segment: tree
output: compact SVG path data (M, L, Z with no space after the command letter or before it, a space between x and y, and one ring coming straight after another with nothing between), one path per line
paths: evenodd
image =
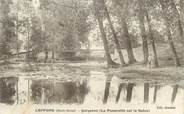
M126 21L128 16L129 10L128 12L129 2L131 1L125 0L120 1L116 0L117 1L114 1L116 5L117 5L119 6L118 11L118 17L120 18L121 22L122 30L123 34L123 38L125 38L126 48L128 55L128 59L129 59L128 63L132 63L136 62L136 59L135 59L132 47L132 43L130 37L130 35L128 29L127 21Z
M15 13L16 17L16 31L15 29L16 33L16 46L17 56L19 59L19 51L20 45L19 41L20 43L19 38L19 0L17 0L16 7L16 15Z
M45 51L43 52L48 51L45 49L49 46L47 46L49 41L48 39L48 35L44 32L42 30L41 25L40 18L36 16L34 16L33 18L32 16L31 23L32 23L31 32L32 33L29 40L30 44L29 42L29 47L31 48L32 52L32 59L36 61L37 60L37 56L39 53ZM48 57L47 53L45 56L45 58L44 62L46 62Z
M12 54L11 49L12 51L12 46L14 39L15 35L14 30L15 25L14 23L14 19L13 17L9 15L10 11L10 8L11 0L1 0L0 3L1 4L0 11L0 25L1 29L0 34L0 58L1 56L4 60L8 59L8 57Z
M123 32L124 37L126 40L125 39L126 43L126 49L128 54L129 62L127 63L131 63L129 64L134 63L136 62L136 59L135 59L132 47L132 44L130 39L130 35L128 30L128 26L126 20L126 19L121 16L121 20Z
M112 66L116 65L114 61L112 59L110 54L109 49L108 43L106 35L104 28L102 17L102 14L101 16L100 11L102 11L102 9L100 9L100 5L99 5L97 0L93 0L94 8L95 12L95 16L98 22L100 31L101 33L101 37L102 39L105 52L107 61L107 65L108 67L112 67Z
M139 12L138 16L139 20L139 27L141 31L142 42L143 48L144 63L147 63L148 61L149 52L148 47L148 43L146 33L145 26L144 22L145 24L144 19L145 21L144 16L144 8L141 6L145 3L144 2L143 0L138 0L139 8Z
M166 3L168 3L168 1L166 0L159 0L162 10L163 14L163 18L165 22L167 34L169 45L173 55L173 59L175 63L175 66L180 66L179 58L178 57L174 44L172 36L170 29L170 25L169 20L167 16L167 10Z
M20 5L21 3L19 11L21 13L21 17L20 15L18 22L19 20L19 24L20 28L19 26L20 31L19 29L20 34L22 34L23 35L25 39L25 44L27 45L23 45L26 47L24 47L26 51L26 55L25 60L28 64L30 62L31 54L30 52L32 51L30 45L31 47L31 43L30 41L32 34L32 19L35 15L34 7L32 5L32 1L28 0L20 0L19 3Z
M177 27L179 34L180 40L183 46L184 46L184 33L181 19L181 15L178 10L174 1L175 0L170 0L170 5L173 9L174 15L176 15ZM182 3L181 2L181 4L182 4ZM181 7L181 9L182 9L182 8Z
M107 8L105 4L105 2L106 1L102 0L102 2L106 15L108 21L110 26L110 28L112 32L113 36L116 46L117 50L119 54L120 61L122 66L126 65L125 64L124 58L122 53L120 44L116 34L115 31L114 27L112 22Z
M149 32L150 36L150 40L153 52L154 61L153 64L154 62L154 67L159 67L158 61L156 48L155 44L155 40L153 34L152 25L151 27L151 22L150 18L148 14L148 11L145 11L146 17L148 24Z
M45 28L45 32L49 34L50 43L49 44L50 51L52 51L52 58L54 58L55 52L59 52L59 55L63 56L63 53L72 53L73 55L77 52L75 50L81 49L80 48L80 44L85 44L88 40L87 36L88 36L90 28L90 23L88 23L88 17L90 13L88 8L86 7L85 6L85 2L83 2L75 0L63 0L62 2L59 0L40 0L40 15L41 19L43 22L42 23Z

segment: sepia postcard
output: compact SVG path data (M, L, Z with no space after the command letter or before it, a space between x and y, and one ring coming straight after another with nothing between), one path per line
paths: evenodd
M0 114L184 114L184 0L0 0Z

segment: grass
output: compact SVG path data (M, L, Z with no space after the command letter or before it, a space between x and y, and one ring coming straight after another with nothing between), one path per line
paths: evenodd
M114 69L109 69L111 70L107 72L109 72L113 75L114 75L118 76L122 78L136 79L143 79L148 80L152 79L161 80L171 80L175 81L184 80L184 52L182 46L178 45L175 45L175 47L177 51L178 56L182 65L182 67L176 67L172 58L172 53L170 49L168 44L156 44L157 53L158 57L159 64L159 68L153 68L151 69L147 67L147 65L142 65L143 57L142 47L135 48L133 49L135 58L138 62L134 64L122 68ZM123 52L125 58L126 64L128 61L128 57L125 49ZM149 51L152 51L151 46L149 46ZM116 57L114 58L118 58L116 53ZM119 62L118 59L117 62Z
M162 81L167 80L171 80L175 81L184 80L184 68L180 67L182 68L177 67L179 68L173 67L167 67L152 69L147 68L146 66L140 65L132 65L125 68L113 69L112 68L110 73L113 75L115 75L121 78L134 79L134 80L137 79L154 80L160 80Z
M168 44L163 43L161 44L156 44L157 54L160 67L163 67L174 66L174 61L172 59L172 53ZM138 47L133 49L134 55L136 59L138 62L142 62L143 60L143 55L142 46ZM179 45L175 45L175 47L177 51L177 53L179 57L181 64L183 64L184 66L184 51L183 47ZM126 63L128 63L128 56L126 50L122 50L124 57ZM150 44L149 46L149 52L153 53L152 52L152 49ZM116 53L114 58L118 58L118 54ZM119 62L118 60L117 62Z

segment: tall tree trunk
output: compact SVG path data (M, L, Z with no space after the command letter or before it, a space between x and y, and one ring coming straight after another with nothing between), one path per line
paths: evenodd
M129 33L128 28L128 26L125 18L121 16L121 20L123 32L124 37L126 40L126 48L128 56L129 61L130 65L131 63L135 63L136 61L136 59L135 59L133 51L131 42Z
M19 52L19 44L17 42L16 46L17 44L16 48L17 52L17 57L19 58L20 57Z
M111 20L108 10L105 4L104 0L103 0L103 4L104 8L107 18L108 22L109 22L110 28L112 32L113 36L116 46L117 50L119 54L120 61L122 66L126 65L125 64L124 58L121 50L121 47L116 34L115 31L114 27Z
M26 29L27 27L27 49L26 60L29 64L30 58L30 40L29 42L30 38L30 35L28 25L27 25Z
M53 66L55 62L55 52L53 48L52 53L51 66L51 70L55 69L54 68Z
M16 49L17 53L16 51L17 54L18 59L19 57L19 39L18 26L18 18L17 16L17 21L16 34L17 39L16 40ZM17 15L18 15L18 14L17 13Z
M155 40L153 34L151 23L151 21L148 14L148 11L145 11L146 16L148 24L149 31L151 44L153 52L154 60L154 67L159 67L158 61L156 48L155 44ZM151 52L150 51L150 53L151 53Z
M175 1L173 0L171 0L171 5L175 12L176 12L177 16L177 26L178 24L177 28L179 33L180 39L181 42L184 47L184 33L182 25L181 17L179 12L177 8L176 7ZM182 8L181 7L181 9L182 9Z
M180 22L181 28L184 26L183 24L184 22L184 0L180 0L179 4L180 3L179 7L180 5ZM184 46L184 37L183 37L182 44L183 48ZM184 57L184 53L183 54L182 52L182 56ZM183 50L183 51L184 52L184 47ZM184 32L183 35L184 36ZM182 25L183 25L183 26L182 26Z
M117 64L112 60L110 53L107 39L106 34L105 32L103 23L102 18L100 14L99 9L97 6L97 3L96 2L98 1L94 0L93 0L95 9L95 15L97 19L99 25L100 33L101 31L101 36L103 43L104 48L107 61L107 66L109 67L113 67L115 65Z
M45 53L45 58L44 63L47 63L48 55L48 50L46 48Z
M52 54L52 60L56 59L55 58L55 53L53 49Z
M166 28L168 40L170 48L173 54L173 56L172 56L175 63L175 66L181 66L179 60L176 50L174 44L170 29L170 24L168 18L166 14L166 7L163 0L159 0L160 4L162 8L163 13L163 17L165 21Z
M18 11L19 5L19 1L17 1L17 9L16 7L17 10L16 19L17 17L16 21L17 25L16 23L16 38L17 36L16 46L17 50L16 48L17 52L17 56L19 59L19 31L18 33L19 25L19 14L18 16L19 10Z
M52 62L54 62L55 56L55 44L54 46L55 38L56 38L54 33L51 35L53 35L52 44L52 57L51 55L52 59Z
M129 4L129 0L126 0L122 3L124 4L119 4L118 2L114 2L120 7L121 11L120 9L118 13L120 14L120 15L122 26L122 30L123 28L124 35L126 46L127 53L128 55L129 63L133 63L136 62L136 59L135 59L133 51L131 42L130 37L128 30L127 21L126 23L126 18L128 14L128 9L127 11Z
M139 9L140 7L139 12L139 16L138 14L139 22L139 27L141 31L142 42L143 48L144 63L146 64L148 61L149 52L148 47L147 37L146 34L144 20L144 8L143 10L142 5L143 1L141 0L137 1L139 2Z

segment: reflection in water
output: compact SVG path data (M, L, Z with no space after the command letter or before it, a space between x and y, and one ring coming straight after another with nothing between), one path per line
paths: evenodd
M159 87L160 86L156 84L154 88L154 94L153 103L155 103L157 98L157 92Z
M144 103L148 103L149 101L149 83L145 83L144 86Z
M126 102L131 102L132 96L132 91L135 84L133 83L128 83L127 90Z
M108 98L109 94L110 85L112 77L110 76L109 75L106 79L106 82L105 89L103 102L104 104L107 103Z
M17 82L18 78L14 77L9 77L5 78L0 78L0 102L3 103L12 104L16 101L14 99L16 92L17 87L15 86L17 86Z
M51 95L48 95L53 93L52 90L52 85L53 85L52 83L47 81L48 80L32 80L31 88L32 92L31 99L32 99L34 103L38 103L45 104L43 103L48 102L50 96Z
M126 84L124 83L120 83L119 85L117 94L116 99L116 103L118 103L121 93L122 89Z
M171 97L171 102L174 103L178 90L179 86L177 85L175 85L173 89L172 98Z
M55 103L80 103L80 104L84 102L85 95L88 93L87 82L86 80L81 82L58 82L43 80L33 80L32 83L31 87L32 93L31 99L32 99L34 103L38 104Z
M107 103L108 98L109 94L110 84L110 82L106 82L104 95L104 99L103 102L104 104Z
M116 78L118 79L116 81L112 79L112 76L106 76L106 80L99 77L100 78L94 77L90 77L89 79L83 78L79 80L71 81L65 81L53 79L28 79L20 77L19 78L15 77L4 77L0 78L0 103L12 104L19 103L19 104L27 102L32 102L36 104L48 104L52 103L61 104L74 104L72 103L82 104L86 101L91 101L91 99L95 99L95 97L100 98L97 102L104 104L109 103L113 100L113 103L120 103L119 101L130 103L134 100L138 103L137 101L142 100L141 103L151 103L148 101L152 101L155 103L161 102L160 99L164 98L172 103L177 102L176 98L182 96L183 89L179 85L163 84L156 82L128 82L126 81L128 80ZM164 94L165 91L168 91L168 95L166 97ZM94 84L96 84L99 83L97 89ZM25 102L22 102L24 97ZM89 83L89 80L93 83ZM179 92L177 91L182 90ZM143 95L143 100L142 98Z

